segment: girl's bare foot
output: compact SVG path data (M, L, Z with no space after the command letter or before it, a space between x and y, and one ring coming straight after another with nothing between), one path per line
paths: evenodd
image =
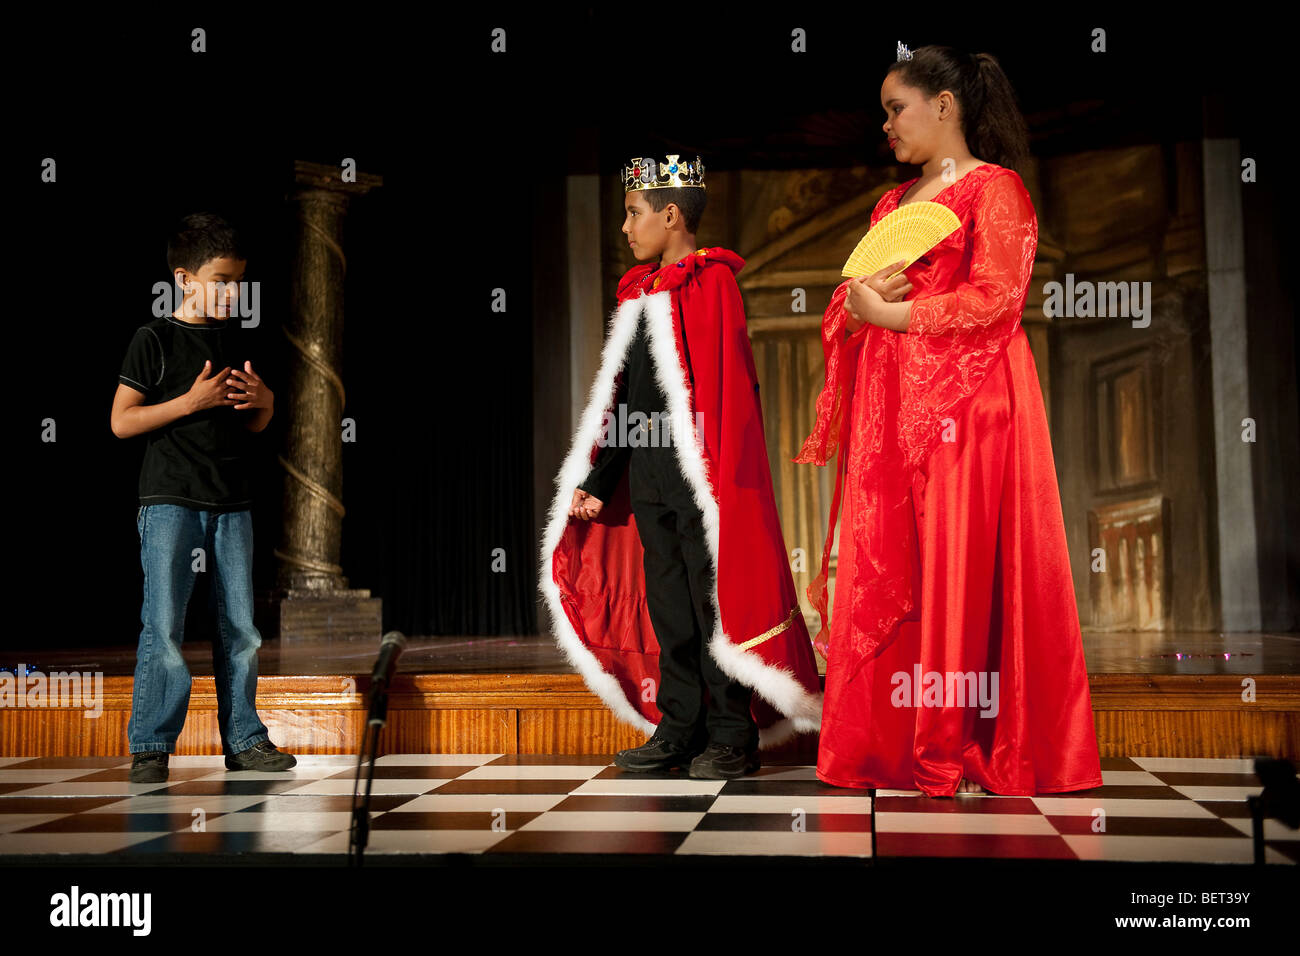
M967 793L982 794L987 792L982 786L967 779L968 778L962 777L956 792L959 793Z

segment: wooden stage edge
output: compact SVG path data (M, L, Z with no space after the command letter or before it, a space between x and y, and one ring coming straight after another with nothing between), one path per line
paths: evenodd
M576 674L398 674L390 693L388 723L378 742L382 753L607 754L643 742L646 736L617 720ZM1158 675L1102 673L1089 676L1099 749L1103 756L1234 757L1271 756L1300 760L1300 675ZM84 689L80 697L39 700L28 687L26 706L0 705L0 757L47 756L112 756L126 754L133 678L102 677L102 690ZM357 754L366 720L368 676L264 676L259 679L258 710L276 745L293 754ZM211 677L194 677L188 715L176 754L221 754L214 681ZM765 756L816 763L817 735L803 733Z

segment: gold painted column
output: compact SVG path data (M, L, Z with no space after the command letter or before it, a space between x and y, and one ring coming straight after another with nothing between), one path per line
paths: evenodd
M277 412L286 416L285 439L278 460L284 471L281 544L275 550L281 638L371 639L381 634L380 603L365 589L350 589L339 560L343 517L342 432L346 396L342 379L343 295L346 260L343 248L344 220L350 200L382 185L382 177L356 172L356 182L342 182L340 168L295 160L294 186L286 198L297 227L297 251L292 268L290 310L282 329L287 342L287 390L277 397Z

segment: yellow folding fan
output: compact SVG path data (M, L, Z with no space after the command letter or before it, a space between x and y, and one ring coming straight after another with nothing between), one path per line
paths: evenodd
M959 218L944 204L928 201L918 201L905 204L880 219L860 241L846 263L842 272L842 276L854 278L872 274L894 262L904 260L904 266L889 278L906 268L957 229L961 224Z

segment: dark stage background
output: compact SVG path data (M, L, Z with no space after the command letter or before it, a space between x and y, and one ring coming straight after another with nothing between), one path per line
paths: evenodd
M202 209L219 210L242 226L254 248L247 276L263 280L262 373L279 397L285 356L276 319L286 307L292 224L285 200L294 158L335 165L348 156L385 185L352 203L346 219L345 414L358 420L358 442L344 445L344 567L353 587L367 587L384 600L384 626L415 634L524 634L538 631L536 482L551 482L533 466L532 376L534 312L566 309L562 199L567 174L608 172L633 155L700 152L711 169L889 164L880 132L879 86L898 40L947 43L1000 56L1046 149L1074 150L1202 136L1202 95L1222 94L1224 128L1281 181L1280 124L1266 101L1274 69L1262 37L1237 37L1235 26L1044 13L1019 18L1002 7L970 17L902 16L799 10L788 27L689 8L654 15L641 6L630 17L567 7L560 16L503 12L473 19L407 12L374 22L252 23L80 21L74 35L53 29L13 40L39 63L68 65L50 84L23 90L3 161L19 200L12 226L22 293L9 315L18 375L10 428L16 616L0 638L5 648L130 644L138 637L141 577L134 521L142 439L117 440L107 424L121 358L135 328L149 319L153 283L166 279L166 230L177 216ZM259 439L255 582L270 585L279 535L278 416ZM1290 262L1281 231L1247 236L1248 243ZM1087 52L1088 31L1106 26L1111 50L1104 63ZM509 56L492 56L487 37L495 25L508 28ZM789 27L808 29L810 54L789 55ZM189 30L207 27L209 53L189 54ZM1069 104L1090 101L1106 105L1075 123ZM58 160L58 184L40 182L40 162ZM507 573L490 573L493 548L506 549ZM507 292L508 312L490 312L491 289ZM1269 210L1281 199L1281 183L1259 188ZM45 418L57 421L57 443L39 440ZM1295 354L1278 360L1293 375Z

